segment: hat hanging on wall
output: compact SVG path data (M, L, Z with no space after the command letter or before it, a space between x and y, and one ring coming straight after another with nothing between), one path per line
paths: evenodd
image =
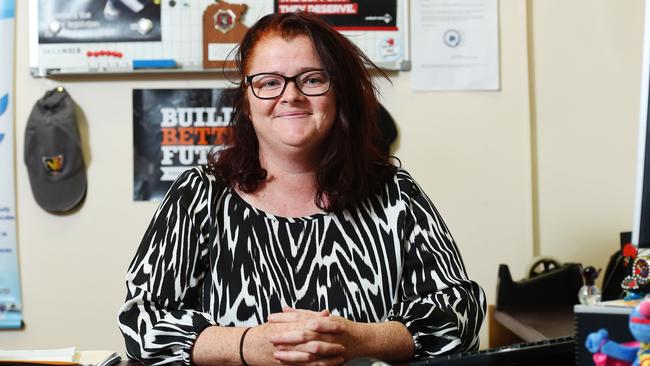
M68 94L61 86L46 92L44 96L36 102L29 117L25 133L24 160L27 168L32 191L36 202L45 210L54 213L63 213L71 210L80 204L85 198L87 183L85 167L82 153L80 137L74 107L74 103Z

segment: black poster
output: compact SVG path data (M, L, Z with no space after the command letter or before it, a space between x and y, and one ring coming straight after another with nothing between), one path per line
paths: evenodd
M133 94L134 175L134 201L155 200L162 198L178 175L190 167L207 164L209 152L223 148L227 144L230 134L230 122L233 110L232 99L224 89L134 89Z
M38 0L38 18L39 44L111 42L161 41L160 1L152 0Z
M397 0L274 0L274 11L277 13L284 13L302 11L312 12L318 14L339 30L385 30L394 31L398 30L396 23L397 7Z

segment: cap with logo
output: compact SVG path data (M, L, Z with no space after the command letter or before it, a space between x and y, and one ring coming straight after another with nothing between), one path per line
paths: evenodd
M80 137L73 102L68 94L63 88L59 87L46 92L44 96L36 102L29 117L25 133L24 160L26 165L33 194L36 201L42 208L49 212L60 213L69 211L81 203L85 197L87 184L85 166L82 153Z

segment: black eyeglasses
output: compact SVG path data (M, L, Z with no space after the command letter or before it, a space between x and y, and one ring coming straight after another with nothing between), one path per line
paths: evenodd
M285 90L288 83L293 81L300 92L307 96L319 96L328 92L331 85L331 78L327 71L319 69L305 71L290 77L273 73L260 73L247 76L246 80L255 96L260 99L274 99L280 97Z

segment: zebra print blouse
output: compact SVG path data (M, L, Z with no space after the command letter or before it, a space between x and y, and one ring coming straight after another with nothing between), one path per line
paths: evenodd
M127 295L118 317L129 357L148 363L164 364L177 363L190 364L191 349L199 333L210 325L231 326L251 326L264 323L270 313L280 312L283 305L312 310L329 309L331 313L359 322L379 322L389 320L402 322L413 335L417 359L478 348L478 333L485 314L485 296L478 284L468 279L460 254L442 218L422 190L406 171L399 169L380 194L368 198L356 207L342 211L295 218L278 217L252 207L231 188L216 180L205 167L197 167L184 172L175 182L158 207L126 275Z

